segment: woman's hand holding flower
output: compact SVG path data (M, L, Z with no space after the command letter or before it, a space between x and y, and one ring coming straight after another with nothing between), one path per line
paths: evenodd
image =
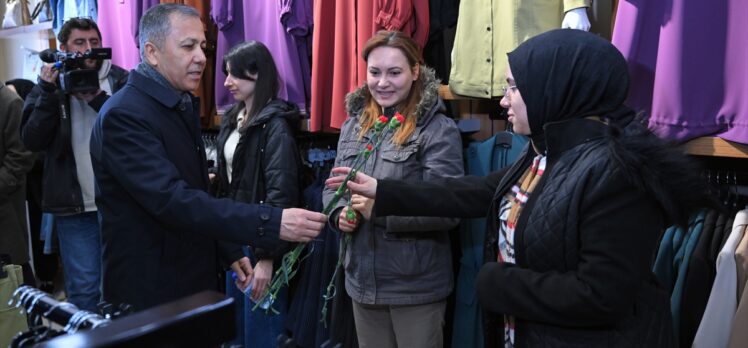
M338 227L341 232L350 233L354 232L358 225L360 219L358 215L354 209L349 214L349 206L344 206L339 215L338 223Z

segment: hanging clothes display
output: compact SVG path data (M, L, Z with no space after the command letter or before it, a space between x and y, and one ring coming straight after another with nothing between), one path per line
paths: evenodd
M131 7L131 15L134 19L130 28L134 42L139 48L139 21L142 16L146 10L155 5L160 3L160 0L133 0Z
M748 10L748 2L741 0L729 0L712 2L679 0L661 1L621 0L618 5L613 41L628 61L631 80L628 104L638 110L650 114L649 127L659 135L679 141L685 141L700 136L715 135L727 140L743 143L748 143L748 75L748 49L745 34L748 29L748 23L744 18Z
M54 19L53 22L53 31L57 34L65 21L70 18L81 17L90 18L98 23L97 17L98 19L97 0L49 0Z
M590 7L591 0L478 0L460 2L459 15L455 40L452 56L453 61L449 81L450 89L460 95L485 98L503 96L502 88L507 86L506 77L508 62L506 54L531 37L549 30L560 28L565 12L579 7Z
M312 72L312 94L310 114L311 118L310 131L331 131L339 129L347 117L345 109L345 96L366 80L366 65L361 54L366 41L379 30L399 30L411 36L423 49L427 41L429 26L429 5L427 1L402 0L348 0L344 1L334 0L317 0L314 4L313 62L315 62Z
M742 210L736 215L730 235L718 256L716 266L717 272L708 303L693 343L693 348L710 347L726 347L729 341L737 306L738 297L737 292L737 268L735 260L735 253L748 223L748 210Z
M738 293L739 303L734 318L730 338L728 345L729 348L740 348L748 346L748 331L744 329L748 326L748 296L743 296L748 285L748 226L745 225L742 238L735 252L738 276Z
M653 267L653 271L659 281L671 295L671 306L673 330L676 338L679 337L681 301L690 259L696 246L703 229L706 216L706 211L702 211L696 216L692 218L687 229L674 226L667 229L662 237L660 246Z
M476 218L461 220L459 237L461 252L460 264L455 287L455 295L456 299L453 324L452 339L452 347L483 347L483 322L476 296L475 281L479 271L484 263L483 253L486 231L486 218ZM482 142L471 142L465 151L466 169L466 175L484 176L513 164L520 155L529 139L524 136L508 132L500 132Z
M139 17L130 15L133 11L134 4L139 0L121 0L117 1L105 0L98 0L98 15L99 19L97 23L101 32L103 47L108 47L112 48L112 63L128 70L135 68L139 62L140 58L137 44L133 37L133 33L130 29L133 25L137 26Z
M452 46L444 32L455 27L458 19L459 0L429 0L429 19L430 25L428 41L423 50L423 54L426 64L434 69L437 77L441 80L444 85L448 83L451 61L449 56Z
M690 347L704 313L716 274L716 253L711 249L712 240L723 230L727 215L719 213L715 210L709 210L706 215L703 229L689 262L685 280L683 284L681 303L679 336L678 341L683 348Z
M311 73L310 68L308 36L312 29L311 0L287 0L277 1L255 0L211 0L211 16L217 25L217 59L215 63L215 97L217 108L223 110L235 102L223 84L226 77L222 70L222 57L235 45L244 41L255 40L261 42L267 46L273 57L280 76L282 80L279 98L284 99L296 104L304 115L307 111L307 105L310 94Z

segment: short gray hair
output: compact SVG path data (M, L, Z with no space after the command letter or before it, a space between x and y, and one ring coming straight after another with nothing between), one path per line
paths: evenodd
M176 14L180 16L193 17L200 19L200 15L195 8L180 4L168 3L154 6L147 10L141 18L139 22L139 48L141 60L145 62L145 46L146 42L150 42L159 48L163 47L166 37L171 30L171 23L170 18L172 14Z

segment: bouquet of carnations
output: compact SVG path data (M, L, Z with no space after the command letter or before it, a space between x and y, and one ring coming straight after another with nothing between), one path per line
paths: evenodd
M336 191L332 199L324 208L322 213L326 215L330 214L347 190L347 184L365 164L372 153L378 150L389 132L394 132L404 121L404 117L397 111L391 118L381 115L375 122L370 131L372 135L359 152L351 165L352 169ZM283 286L288 285L290 280L295 276L300 264L306 256L302 257L303 250L307 247L307 243L298 243L296 247L284 255L280 266L276 271L263 298L252 308L257 309L261 303L273 303L279 291ZM322 310L322 319L326 317L328 301L336 295L334 280L345 256L346 250L351 238L351 234L345 234L341 240L337 264L331 280L327 288L327 292L323 297L325 303ZM356 219L355 212L351 207L349 200L346 218L351 223ZM271 305L267 310L278 313Z

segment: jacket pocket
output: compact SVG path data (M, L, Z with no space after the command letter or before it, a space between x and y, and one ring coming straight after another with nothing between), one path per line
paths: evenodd
M386 278L396 278L404 276L416 276L421 275L428 271L434 260L432 243L428 240L414 239L399 240L393 239L387 239L382 249L383 252L375 267L379 276Z
M402 147L390 148L382 150L380 156L383 160L382 165L381 172L389 178L398 179L404 179L421 178L423 169L421 165L418 161L418 155L417 157L418 148L418 144L410 144Z

